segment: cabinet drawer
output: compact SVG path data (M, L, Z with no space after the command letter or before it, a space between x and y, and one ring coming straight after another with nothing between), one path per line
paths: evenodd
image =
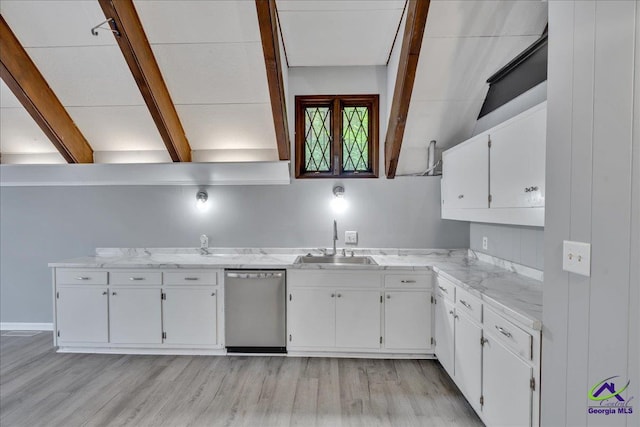
M108 276L107 271L97 270L62 269L56 269L56 284L89 284L106 285L108 282Z
M164 272L164 284L167 285L217 285L217 271L180 271L178 272Z
M162 284L162 273L158 271L119 271L113 272L110 272L110 284L115 285L120 285L135 284L139 285L148 284L158 285Z
M385 287L388 288L431 288L432 284L432 275L400 274L394 274L392 275L385 275L384 279Z
M481 300L468 292L458 287L456 290L456 309L460 311L465 313L473 319L482 324L482 304Z
M437 282L437 288L438 286L437 293L444 298L452 302L456 302L455 301L456 286L451 282L445 279L438 275Z
M511 322L489 309L484 312L484 330L489 334L498 339L515 352L528 360L532 360L532 336Z

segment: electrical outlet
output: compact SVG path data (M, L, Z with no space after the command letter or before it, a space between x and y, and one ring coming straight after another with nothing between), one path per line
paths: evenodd
M488 250L488 237L484 236L482 239L482 246L483 250Z
M354 245L358 243L358 235L357 231L345 231L345 243Z
M563 241L563 270L586 276L590 276L590 244L581 242Z

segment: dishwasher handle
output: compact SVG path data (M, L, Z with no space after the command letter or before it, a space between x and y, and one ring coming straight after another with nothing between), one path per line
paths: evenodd
M225 275L230 278L249 279L264 279L283 278L283 272L246 272L248 273L240 272L226 272Z

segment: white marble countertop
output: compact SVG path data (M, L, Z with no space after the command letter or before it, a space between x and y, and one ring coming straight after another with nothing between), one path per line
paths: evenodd
M356 255L367 255L372 257L378 265L293 264L297 257L308 253L319 254L319 249L289 248L259 249L211 248L206 255L201 255L199 249L187 248L133 248L129 249L111 248L98 248L95 255L50 263L49 267L82 268L204 268L252 269L275 268L298 269L412 270L416 271L433 270L480 297L492 308L526 326L540 331L542 326L542 285L540 272L467 250L418 249L414 250L380 249L355 249Z

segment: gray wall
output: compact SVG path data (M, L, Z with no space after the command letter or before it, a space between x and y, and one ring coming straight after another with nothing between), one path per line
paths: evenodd
M470 248L474 250L540 270L544 270L544 229L539 227L530 227L480 223L471 223L470 228ZM488 237L488 246L486 251L482 247L483 237Z
M208 187L211 207L206 213L195 209L196 187L165 186L77 187L0 187L0 322L48 322L52 320L51 297L51 274L46 263L91 254L95 247L194 247L199 245L199 235L204 233L210 236L211 247L331 247L332 219L337 218L340 238L339 245L343 245L345 229L359 231L360 247L451 248L469 247L469 223L440 220L439 198L440 178L406 178L391 180L343 180L349 207L344 213L335 216L330 207L334 180L294 181L291 185L273 186L222 186Z
M549 2L549 38L548 125L546 172L545 272L543 289L542 426L640 426L640 355L639 351L640 263L640 35L640 1L593 1L557 2ZM630 379L630 386L621 396L633 405L633 415L588 415L588 407L600 404L587 399L588 391L597 383L613 376L617 391ZM562 240L574 240L591 243L591 277L564 272L562 268Z

